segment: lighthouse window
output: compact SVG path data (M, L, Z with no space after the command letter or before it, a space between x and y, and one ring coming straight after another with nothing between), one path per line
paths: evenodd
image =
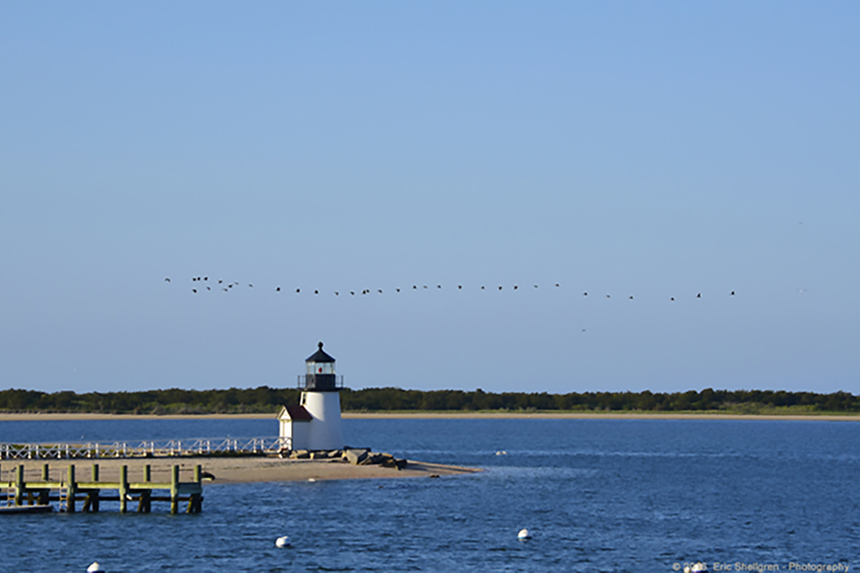
M335 370L334 367L334 363L308 363L308 374L334 374Z

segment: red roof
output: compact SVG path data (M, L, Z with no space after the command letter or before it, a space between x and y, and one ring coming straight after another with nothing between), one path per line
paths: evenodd
M306 410L304 406L298 405L288 405L284 407L289 418L294 421L304 421L309 422L313 419L310 413Z

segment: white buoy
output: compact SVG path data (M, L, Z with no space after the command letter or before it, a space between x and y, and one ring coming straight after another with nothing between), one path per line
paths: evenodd
M518 539L522 541L531 539L532 537L528 529L523 528L525 529L520 530L517 535Z
M316 482L316 479L314 478L310 478L309 477L308 482L312 483Z
M290 545L290 538L287 536L282 536L277 539L275 543L276 547L281 548L289 547Z
M98 562L93 562L87 569L87 573L106 573L104 569L102 568Z

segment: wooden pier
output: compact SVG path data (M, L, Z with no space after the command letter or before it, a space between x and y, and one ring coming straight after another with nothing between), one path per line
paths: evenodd
M136 512L149 513L153 501L170 502L170 513L177 514L181 503L187 503L185 513L199 513L202 509L202 474L200 465L194 466L192 482L180 482L180 469L178 465L172 465L170 482L152 482L150 465L144 465L142 481L129 482L127 465L120 466L119 482L104 482L99 479L99 464L93 464L90 481L78 481L75 464L68 465L64 479L51 480L49 464L42 465L41 479L37 481L25 481L24 466L20 465L11 470L13 479L6 481L2 480L3 473L0 467L0 491L6 491L6 512L25 512L29 508L35 511L52 507L49 502L57 501L59 511L74 513L78 508L78 503L82 501L81 512L99 512L101 501L119 501L119 513L127 513L130 503L138 502ZM0 506L1 514L4 507Z

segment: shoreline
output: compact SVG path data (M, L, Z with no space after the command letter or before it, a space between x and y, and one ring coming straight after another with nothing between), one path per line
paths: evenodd
M369 413L356 412L343 412L342 419L534 419L607 419L630 420L731 420L842 421L860 422L860 414L835 415L831 414L734 414L710 413L644 413L546 412L523 413L507 412L376 412ZM0 422L17 421L77 421L120 420L230 420L248 419L275 420L278 414L210 414L188 415L148 415L81 413L0 413Z

